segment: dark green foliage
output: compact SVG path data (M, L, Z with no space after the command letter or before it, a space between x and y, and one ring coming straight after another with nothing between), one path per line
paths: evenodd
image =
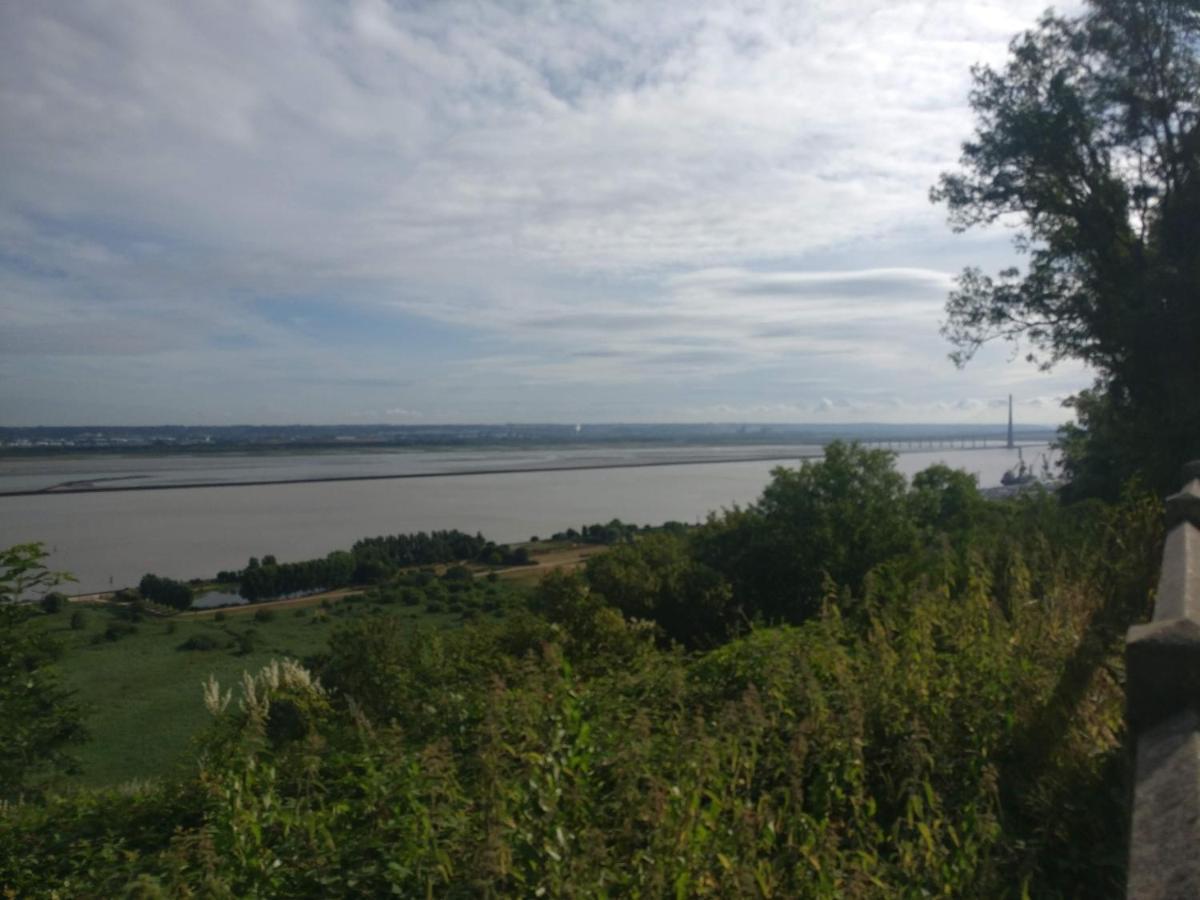
M470 570L464 566L460 565L455 565L447 568L442 577L446 582L467 582L472 580L474 576Z
M70 693L62 689L50 666L60 653L57 644L45 634L27 627L29 609L0 604L0 720L3 724L3 738L0 742L0 800L9 800L39 789L44 780L57 770L70 770L75 764L68 750L86 737L81 721L81 712Z
M975 136L963 146L960 172L943 175L932 197L948 205L952 223L960 229L1020 218L1016 244L1029 257L1025 274L1013 267L992 278L973 268L965 271L949 301L946 329L961 365L982 343L996 338L1025 342L1031 357L1047 365L1068 357L1084 361L1097 375L1094 389L1074 398L1079 425L1066 433L1063 446L1068 472L1080 481L1078 489L1113 497L1126 478L1138 473L1159 490L1172 490L1179 462L1200 455L1200 311L1200 16L1191 0L1089 0L1081 14L1068 19L1047 13L1034 29L1015 38L1005 68L977 67L971 100L978 122Z
M73 630L83 630L86 626L86 616L82 610L77 610L72 613L69 622L70 628Z
M553 535L553 541L577 541L583 543L607 545L630 541L638 532L638 526L623 522L619 519L614 519L606 524L583 525L580 531L571 528Z
M137 632L137 626L131 622L123 621L113 621L105 629L103 633L103 639L112 642L117 641L124 637Z
M9 800L37 791L53 772L74 767L74 760L67 751L86 737L81 712L70 693L62 689L51 665L58 659L62 647L44 631L33 628L33 608L11 602L31 589L52 587L64 578L44 567L46 553L39 543L0 550L0 736L0 800Z
M258 631L252 628L249 628L242 631L230 631L234 641L234 654L240 656L245 656L255 651L260 645L260 636Z
M222 645L220 641L208 634L198 634L189 638L178 646L178 649L182 651L209 651L220 649Z
M219 688L207 694L217 713L199 774L131 794L90 793L0 812L0 885L20 895L104 890L118 896L140 880L171 896L445 896L1110 897L1122 893L1125 748L1122 743L1121 633L1147 607L1160 531L1157 504L1130 500L1121 507L1062 508L1047 497L997 505L966 542L928 544L908 566L888 562L865 575L853 618L831 605L799 626L759 629L702 655L659 648L576 576L555 575L540 590L543 618L525 613L448 632L426 632L390 615L350 620L334 634L320 671L324 692L293 670L260 673L251 694L223 702Z
M55 591L44 595L39 602L40 609L47 614L56 614L65 609L68 603L68 599L65 594Z
M261 563L255 559L239 574L241 596L251 601L292 594L337 588L352 584L381 584L390 580L399 570L419 565L474 561L497 565L523 565L532 562L526 549L501 547L477 534L473 536L454 530L361 539L348 551L337 551L322 559L280 564L271 556L264 556ZM463 565L450 566L450 581L473 577Z
M166 578L162 578L151 574L145 574L139 584L139 591L141 596L156 603L178 610L183 610L190 607L193 599L192 589L185 583Z
M254 620L257 622L271 622L275 617L275 613L272 609L257 609L254 614Z
M910 499L913 517L917 526L929 530L944 532L960 537L968 534L979 525L986 511L986 505L974 477L963 471L952 469L942 464L936 464L916 474L912 480Z
M917 536L903 477L892 469L893 453L866 449L858 445L836 442L828 446L823 461L806 462L798 469L777 469L758 503L745 510L734 510L710 519L692 538L697 558L732 582L734 595L748 617L762 616L769 621L800 621L818 612L830 582L860 594L866 574L873 566L913 550Z
M352 555L344 551L335 551L321 559L279 564L273 556L265 556L259 565L249 566L242 572L239 589L240 595L252 602L273 597L338 588L352 583L355 572L355 561Z
M704 646L723 640L740 625L740 608L735 604L731 585L719 572L690 556L685 539L667 534L648 534L632 544L622 545L589 560L586 569L587 582L597 594L627 617L652 620L671 638L690 646Z
M452 631L429 631L405 618L338 603L346 617L315 662L323 689L294 666L269 666L234 698L212 683L204 697L214 717L197 770L132 793L83 792L38 805L0 808L0 889L18 895L152 892L168 896L1004 897L1113 897L1121 895L1128 750L1123 730L1122 635L1148 611L1161 538L1161 505L1130 493L1117 507L1097 502L1064 507L1045 493L997 504L979 499L969 481L936 468L898 488L878 458L843 447L831 472L779 473L760 505L720 520L729 542L762 537L760 516L792 527L793 547L807 553L803 522L812 522L817 542L830 534L862 535L877 557L835 556L846 583L825 579L822 601L796 625L754 628L713 647L724 621L706 631L703 652L654 641L657 631L686 631L707 606L696 601L716 577L685 535L641 534L583 575L554 573L540 584L532 612L510 606L502 622L479 616ZM878 523L850 470L895 494L901 550L871 531ZM469 614L480 600L479 581L464 581L456 599ZM738 609L738 598L720 578L721 610ZM445 592L445 581L430 578L424 590Z
M48 554L41 541L0 549L0 604L13 603L28 599L57 585L74 579L66 573L51 571L44 565Z

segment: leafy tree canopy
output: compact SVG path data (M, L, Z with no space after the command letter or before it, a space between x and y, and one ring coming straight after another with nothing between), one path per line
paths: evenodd
M960 171L944 174L930 195L946 205L956 230L999 222L1019 224L1015 245L1029 258L1024 271L1012 267L992 277L976 269L965 270L948 302L944 333L956 348L953 357L961 366L986 342L1001 338L1024 346L1029 358L1047 367L1068 357L1086 362L1097 374L1095 389L1075 404L1080 426L1065 444L1069 473L1098 480L1095 488L1113 490L1116 481L1139 471L1160 487L1169 486L1182 460L1200 452L1200 244L1200 2L1196 0L1089 0L1085 13L1068 19L1047 12L1036 27L1013 40L1005 68L976 67L970 101L978 120L975 136L963 146Z
M69 692L62 689L50 666L57 658L61 650L45 631L27 627L35 606L15 602L31 591L44 591L68 579L68 575L48 570L44 564L46 553L41 544L31 543L0 550L0 719L4 729L0 747L0 800L9 800L33 793L55 769L71 769L75 761L66 753L69 746L85 739L80 710Z

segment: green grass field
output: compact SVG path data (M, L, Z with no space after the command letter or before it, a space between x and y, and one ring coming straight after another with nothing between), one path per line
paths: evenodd
M452 627L462 620L457 612L428 613L423 606L383 605L352 601L334 603L328 610L317 606L276 609L268 621L257 621L253 607L226 611L225 615L147 617L136 623L126 622L119 607L71 604L64 612L36 617L33 624L50 632L65 648L57 667L63 682L85 709L91 740L74 750L83 770L69 781L86 786L110 785L167 774L173 767L190 762L194 739L210 717L203 706L201 686L211 673L225 686L233 686L245 671L255 672L272 658L292 657L300 660L321 652L336 625L353 617L380 614L396 616L422 629ZM218 646L208 650L179 650L186 641L206 638ZM112 640L105 637L106 630L113 626L137 629ZM71 615L82 610L84 623L81 629L70 628ZM511 588L500 588L506 597L514 594Z

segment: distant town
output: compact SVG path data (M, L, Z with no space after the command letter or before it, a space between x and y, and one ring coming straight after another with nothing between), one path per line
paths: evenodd
M578 424L406 425L66 426L0 427L0 454L17 455L70 452L215 452L313 449L620 444L707 445L822 444L838 439L875 443L937 441L989 441L1006 439L1005 424L894 424L872 423L838 425L705 423L701 424L621 423ZM1049 426L1016 426L1015 435L1018 441L1041 442L1053 437L1055 430Z

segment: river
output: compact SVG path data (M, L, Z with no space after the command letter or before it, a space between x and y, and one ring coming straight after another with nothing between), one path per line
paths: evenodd
M289 457L274 466L264 457L225 458L181 465L131 456L81 463L61 460L0 462L0 490L101 478L119 478L132 485L157 480L159 490L0 496L0 547L40 540L51 550L50 566L75 574L74 594L134 585L146 571L174 578L209 577L220 570L241 568L249 556L275 555L281 562L309 558L348 547L361 536L456 528L503 542L521 541L589 523L619 519L639 524L658 524L668 520L696 522L712 510L755 501L781 459L734 462L707 461L686 447L688 464L663 464L676 457L603 449L582 464L625 466L620 468L546 469L534 464L546 455L528 451L497 451L449 457L419 460L427 471L522 468L538 470L371 480L176 488L165 485L194 480L198 469L208 481L262 481L316 470L339 478L381 474L381 454L373 454L365 468L348 459ZM1017 463L1017 451L991 448L902 452L896 467L909 476L938 461L976 474L982 487L998 484L1002 473ZM1025 460L1033 463L1046 449L1043 444L1024 447Z

